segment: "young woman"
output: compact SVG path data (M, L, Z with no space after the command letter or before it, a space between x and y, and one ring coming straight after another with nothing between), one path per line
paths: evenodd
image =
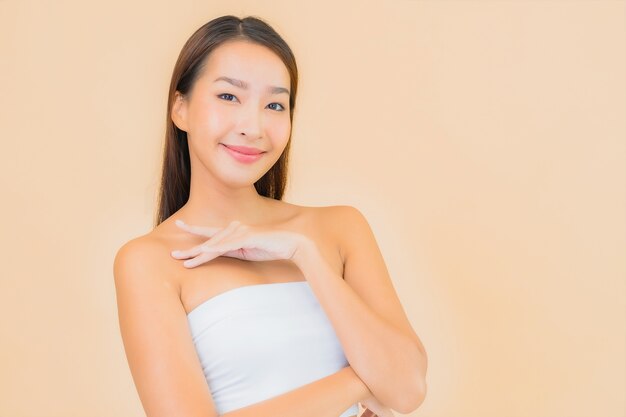
M172 76L167 107L166 138L158 212L154 230L123 245L115 256L114 271L120 328L129 365L140 399L148 417L276 416L280 417L357 416L359 403L366 408L364 415L392 416L390 408L406 414L420 406L426 394L426 354L397 297L372 231L363 215L351 206L308 207L282 202L299 76L294 55L283 39L266 22L254 17L223 16L206 23L189 38L179 55Z

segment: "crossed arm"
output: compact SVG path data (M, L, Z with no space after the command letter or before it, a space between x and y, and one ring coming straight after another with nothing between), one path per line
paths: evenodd
M408 413L418 408L425 398L427 359L423 345L411 326L395 291L383 258L373 233L366 219L356 208L349 206L335 206L328 208L333 211L329 216L329 229L336 230L342 243L342 256L345 260L343 277L337 274L323 258L315 244L311 242L304 244L293 259L302 271L332 323L351 366L377 399L386 406L402 413Z
M115 284L120 328L125 351L132 376L147 417L219 417L189 331L186 313L180 301L177 290L162 277L163 273L153 263L144 261L160 256L162 250L159 244L143 241L128 243L118 252L114 265ZM336 417L355 403L370 398L373 394L349 365L328 376L283 394L243 408L224 413L225 417Z
M371 392L349 365L333 374L283 394L264 401L223 414L222 417L248 417L271 416L307 417L337 417L352 405L371 396Z
M410 326L394 291L372 234L363 217L352 209L341 209L337 226L353 243L343 246L344 280L320 259L314 247L302 251L297 261L337 332L350 366L319 380L274 398L224 414L228 417L268 416L313 417L336 417L351 405L374 396L385 405L403 413L411 412L423 401L425 390L426 355L420 342ZM158 265L144 260L161 258L163 249L160 243L138 240L124 246L116 255L114 270L120 327L131 372L147 417L218 417L217 413L189 333L186 313L176 290L164 277Z

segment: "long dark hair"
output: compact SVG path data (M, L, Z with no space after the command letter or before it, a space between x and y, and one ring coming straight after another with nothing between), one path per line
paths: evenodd
M170 117L175 98L175 92L179 91L183 95L187 95L203 70L209 54L218 46L226 41L236 39L246 40L265 46L278 55L285 65L290 75L289 117L292 123L296 99L298 80L298 71L294 55L285 41L270 25L258 17L250 16L241 18L231 15L225 15L214 19L200 27L185 43L179 55L172 74L167 103L165 142L163 153L162 175L157 204L158 208L155 220L155 227L165 220L182 207L189 199L191 170L187 134L176 126ZM278 200L282 199L287 180L288 159L291 140L291 132L286 147L277 162L254 185L258 194Z

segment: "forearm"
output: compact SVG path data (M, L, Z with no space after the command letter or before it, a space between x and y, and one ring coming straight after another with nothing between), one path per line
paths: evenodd
M283 394L246 407L225 413L220 417L273 417L278 416L301 417L336 417L354 404L372 396L371 392L350 366L348 366L326 377Z
M294 260L304 274L329 318L344 349L345 355L354 370L377 399L387 406L404 413L423 396L424 389L421 383L425 370L425 359L421 351L411 339L377 315L337 273L325 262L314 244L303 246L301 255Z

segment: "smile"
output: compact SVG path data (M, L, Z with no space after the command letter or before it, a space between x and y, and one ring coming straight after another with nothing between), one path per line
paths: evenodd
M225 145L220 143L224 148L233 158L239 162L245 163L249 163L254 162L258 160L262 157L265 152L254 154L246 154L233 149Z

